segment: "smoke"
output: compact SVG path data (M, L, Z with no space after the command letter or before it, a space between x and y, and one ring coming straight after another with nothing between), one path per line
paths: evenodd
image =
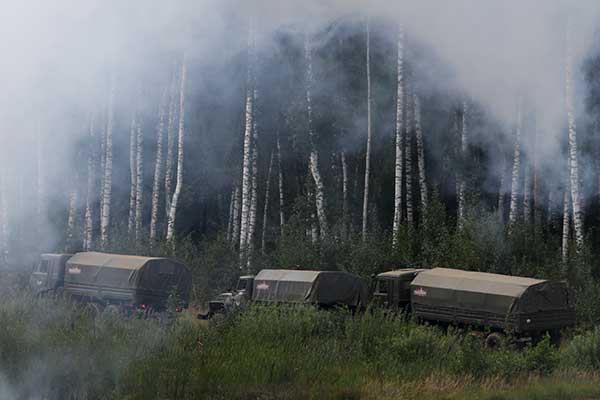
M110 77L116 81L115 128L115 198L128 191L126 155L128 143L127 128L133 111L141 110L147 139L154 140L158 99L169 78L173 63L184 51L190 62L188 140L200 148L219 145L224 151L190 154L189 163L205 173L200 177L216 188L226 176L222 155L234 152L240 136L244 75L243 68L249 16L255 16L258 46L263 55L272 56L278 51L278 33L285 32L315 34L315 48L325 44L340 20L353 18L359 25L367 17L375 24L403 23L410 46L424 56L410 60L421 93L458 93L484 108L501 128L478 136L487 143L512 143L517 96L524 96L535 118L539 138L536 151L552 177L562 166L554 161L566 136L564 99L565 23L567 15L574 19L573 43L578 121L585 120L581 63L590 52L599 6L596 1L518 0L487 2L472 0L436 0L391 2L383 0L239 1L232 0L130 1L25 0L5 2L0 20L0 50L3 60L0 66L0 82L6 93L0 100L0 165L6 177L2 191L7 195L11 226L35 219L38 171L42 172L46 190L44 202L64 204L43 223L53 228L63 218L66 193L85 167L77 156L85 142L90 113L105 113ZM395 28L381 30L375 38L386 42L381 48L388 60L394 60ZM47 228L43 248L55 248L62 234ZM364 130L364 117L357 116L354 130L358 139ZM501 157L496 157L490 170L491 178L497 178ZM376 134L390 134L391 119ZM331 82L319 82L321 92L329 90ZM44 156L38 169L37 148ZM393 72L392 63L378 67ZM199 190L186 196L207 196ZM396 88L388 87L390 97ZM314 62L327 63L322 57Z

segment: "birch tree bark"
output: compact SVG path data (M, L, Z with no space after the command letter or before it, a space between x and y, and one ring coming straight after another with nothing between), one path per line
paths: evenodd
M343 227L342 231L343 239L347 239L348 235L349 215L348 192L348 167L346 157L346 152L343 148L341 152L342 174L342 209Z
M103 201L102 200L101 233L101 245L102 249L106 248L109 238L109 231L112 191L113 156L113 129L114 107L115 84L114 77L111 80L108 104L106 132L105 153L105 164L102 195Z
M282 161L280 139L279 129L277 132L277 149L278 171L278 176L279 198L279 211L281 235L283 236L284 232L285 218L284 210L285 211L283 184L283 178Z
M404 52L404 30L401 24L398 31L397 48L396 79L397 82L395 134L395 174L394 207L393 232L393 249L397 247L398 236L402 217L402 195L403 163L403 145L402 141L403 129L402 123L404 118L403 113L404 106L403 102L404 98L404 78L403 74Z
M141 235L143 204L143 132L141 124L139 120L137 123L136 158L136 183L135 187L136 189L135 212L135 239L136 243L140 243Z
M94 217L93 206L96 177L96 149L95 126L94 114L92 113L90 117L90 123L87 166L87 177L86 200L84 219L84 233L83 248L85 251L89 251L93 244L93 223Z
M532 220L531 195L531 171L529 165L526 164L524 168L523 175L524 173L523 180L523 220L526 225L530 224Z
M536 227L539 227L541 224L542 210L541 199L541 189L539 173L538 168L539 170L539 154L537 150L538 142L538 134L537 121L534 127L534 139L533 162L533 194L533 222Z
M233 203L232 227L231 246L232 250L235 250L236 246L239 242L240 230L240 189L238 184L236 184L235 189Z
M570 223L571 219L570 194L570 188L569 190L570 183L567 183L564 191L563 198L563 211L562 234L562 239L561 252L563 264L566 264L568 260L569 246Z
M165 162L165 220L168 220L171 207L172 188L175 162L174 164L175 144L175 132L176 122L178 118L177 111L177 80L178 76L176 62L174 65L170 90L169 110L167 122L167 150Z
M368 209L369 193L370 171L370 160L372 136L372 101L371 82L370 59L370 22L367 18L366 27L366 64L367 86L367 140L365 160L365 170L364 185L363 204L362 227L362 241L366 240L368 224Z
M501 162L500 181L498 195L498 202L497 207L499 218L501 223L504 223L504 209L505 187L506 163L507 162L503 154Z
M467 101L465 99L462 106L461 137L460 135L461 151L461 157L463 172L459 173L459 180L458 184L459 188L458 193L458 229L461 230L464 228L465 220L466 194L466 179L464 171L467 157L467 148L468 132L467 128L468 114L469 110Z
M274 154L272 151L271 153L266 183L265 196L264 207L262 228L261 241L261 254L264 256L266 253L266 235L268 219L268 213L270 198L270 187L272 170L274 158Z
M179 197L182 189L183 183L184 144L184 127L185 105L186 66L186 55L184 54L182 58L179 97L179 122L178 126L177 157L177 169L175 190L171 201L167 225L167 234L166 238L170 243L174 238L174 232L177 209Z
M510 207L509 212L509 234L511 234L517 220L518 212L519 181L521 165L521 140L522 118L522 101L520 97L517 101L517 115L515 135L515 139L512 170Z
M254 105L253 128L251 163L251 193L248 228L247 247L247 271L250 272L252 265L252 258L254 254L254 250L257 215L258 183L257 174L258 176L258 142L259 130L257 122L258 89L255 74L254 91Z
M236 186L234 185L232 188L230 198L230 202L228 218L228 222L226 234L226 240L230 243L232 239L233 217L233 211L235 199Z
M78 196L77 188L75 187L69 191L68 213L66 235L66 241L65 252L72 252L75 247L75 229L77 208Z
M583 226L583 219L581 207L580 190L580 183L576 126L574 111L574 94L572 78L572 66L573 62L572 47L571 43L572 39L572 19L569 15L567 19L566 38L565 86L566 100L565 102L567 110L568 130L569 166L571 201L573 215L573 223L578 253L582 248L584 239Z
M251 202L251 166L253 122L254 110L254 96L253 85L255 84L253 70L254 56L253 39L254 33L253 22L251 18L250 23L248 39L248 52L246 88L245 125L242 170L242 181L241 214L239 252L240 250L240 269L243 269L246 264L249 221Z
M130 144L129 148L130 174L130 193L129 206L128 229L128 234L130 238L132 238L134 228L135 220L136 192L136 185L137 181L136 176L136 127L137 125L135 113L133 114L130 129Z
M412 122L414 110L412 110L410 101L411 97L411 88L407 81L406 100L406 113L405 136L405 163L406 161L405 169L406 197L406 218L408 226L414 226L414 216L413 193L413 176L412 153Z
M426 178L425 159L423 136L421 124L421 110L419 97L416 92L413 94L414 102L414 113L415 129L417 152L417 162L419 177L421 208L422 220L425 216L428 205L428 194Z
M304 47L307 66L306 81L306 93L307 115L308 130L311 147L309 161L309 167L315 186L315 202L319 224L321 239L327 239L328 227L325 209L325 200L324 187L319 168L319 156L316 141L316 134L313 127L312 106L312 99L311 94L313 81L312 60L312 51L310 43L309 35L305 33L305 40Z
M159 107L159 121L157 129L157 137L156 154L152 195L150 230L150 239L151 243L157 240L157 233L158 217L160 194L160 189L162 178L164 160L163 159L163 146L164 134L165 118L167 103L167 89L164 89Z

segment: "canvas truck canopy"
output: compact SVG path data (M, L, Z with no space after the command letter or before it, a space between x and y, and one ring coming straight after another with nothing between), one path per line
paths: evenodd
M376 278L385 279L412 280L416 275L425 269L407 268L403 268L405 269L400 269L388 271L378 274Z
M457 319L467 323L471 317L474 322L489 323L493 325L501 326L509 320L520 329L521 321L519 317L536 315L536 322L541 321L538 316L545 314L548 319L574 319L574 297L564 282L553 281L486 273L443 268L437 268L419 273L411 284L411 300L415 311L433 318L437 315L441 319L450 320Z
M76 254L67 261L65 271L65 291L75 295L93 297L111 300L140 303L154 303L164 301L172 292L175 287L182 300L187 303L191 288L191 273L183 264L167 258L124 255L94 252L85 252Z
M358 276L347 272L333 271L289 270L262 270L255 276L253 291L253 301L283 303L312 303L322 305L345 305L353 307L358 306L361 302L367 300L368 290L366 283Z

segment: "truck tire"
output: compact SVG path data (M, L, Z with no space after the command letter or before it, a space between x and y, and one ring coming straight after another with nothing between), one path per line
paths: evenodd
M498 332L492 332L486 337L484 345L485 345L485 348L492 350L498 350L502 348L504 346L505 342L505 338L503 334Z

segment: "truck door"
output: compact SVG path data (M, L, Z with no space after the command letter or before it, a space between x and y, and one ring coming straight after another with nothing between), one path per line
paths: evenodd
M37 265L34 268L33 272L30 278L30 285L33 290L37 293L44 291L48 289L48 274L50 265L50 261L47 259L41 259Z

